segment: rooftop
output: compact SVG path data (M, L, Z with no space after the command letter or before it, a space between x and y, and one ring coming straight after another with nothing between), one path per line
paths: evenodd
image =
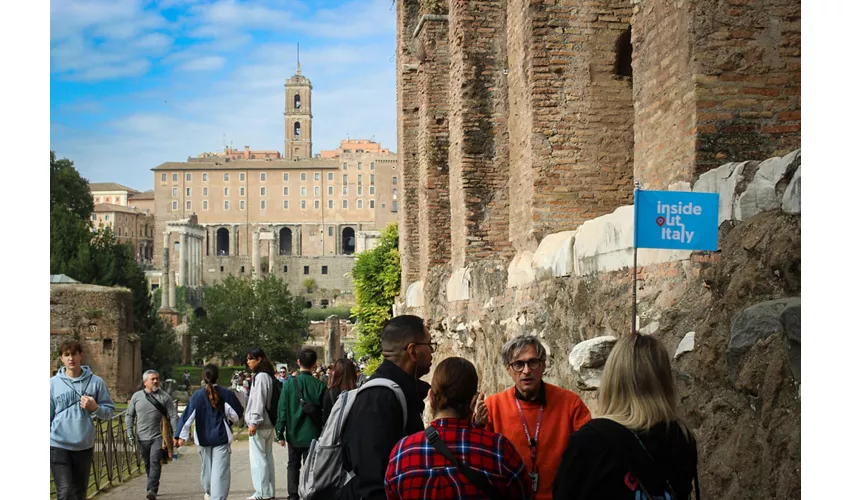
M178 170L263 170L286 169L292 170L305 169L338 169L338 162L332 159L309 159L289 160L285 159L279 160L235 160L225 161L220 158L199 158L184 162L165 162L151 170L155 171Z
M156 192L153 190L149 190L135 195L130 196L129 200L153 200L155 196L154 193Z
M116 183L110 182L105 182L101 183L89 183L89 187L91 192L100 191L126 191L132 194L137 194L140 192L133 189Z
M107 213L116 212L136 214L146 215L147 213L143 211L126 206L104 203L94 204L94 213Z

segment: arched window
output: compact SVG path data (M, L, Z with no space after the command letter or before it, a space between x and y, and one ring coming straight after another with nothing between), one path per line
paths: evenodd
M229 230L225 228L219 228L216 232L216 241L217 255L222 256L229 256L229 245L230 239Z
M294 127L294 133L295 137L300 137L301 133L301 127L300 122L295 122Z
M355 233L354 229L350 227L347 227L343 229L341 237L342 237L342 255L350 255L354 253L355 249Z
M292 255L292 232L290 228L283 228L280 232L279 247L279 251L280 255Z
M300 109L301 107L301 99L300 94L296 94L294 97L294 108L296 109Z

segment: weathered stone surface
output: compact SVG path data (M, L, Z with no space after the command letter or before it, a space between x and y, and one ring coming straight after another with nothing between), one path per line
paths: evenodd
M694 192L707 192L719 194L720 202L718 216L718 225L722 224L724 221L733 219L733 210L735 203L735 189L743 177L743 171L749 162L743 162L739 163L728 163L702 174L694 184L693 189Z
M454 271L449 280L446 287L447 299L450 302L454 302L469 299L470 276L468 268L462 268Z
M617 340L616 336L603 336L587 340L574 346L569 355L569 363L571 368L576 375L579 387L586 390L597 389L601 382L601 377L604 366L610 352Z
M407 307L420 307L424 306L423 281L417 281L409 285L405 294L405 303Z
M170 393L172 399L178 402L188 403L190 397L190 393L186 391L179 390L175 390Z
M793 374L798 383L801 382L801 305L799 299L796 303L792 302L780 313L780 321L783 326L785 332L786 350L790 367Z
M763 161L759 166L753 178L747 185L746 190L735 200L733 215L736 220L744 220L761 212L780 208L782 200L782 194L777 188L780 182L794 171L800 165L800 149L781 157L776 157Z
M532 265L537 279L548 277L558 277L569 276L574 272L573 263L573 248L575 231L564 231L557 233L548 235L542 240L534 254Z
M726 353L730 380L734 381L740 360L755 343L760 340L784 331L784 327L779 317L788 306L800 306L800 298L785 298L762 302L747 308L738 315L731 324L730 337Z
M518 253L511 262L508 269L508 277L507 286L510 288L521 287L535 281L535 274L532 265L534 254L529 251L524 251Z
M801 164L796 171L785 191L782 201L782 210L787 213L792 214L801 214Z
M695 342L695 331L687 332L680 342L674 355L674 359L677 359L685 353L690 352L694 350Z

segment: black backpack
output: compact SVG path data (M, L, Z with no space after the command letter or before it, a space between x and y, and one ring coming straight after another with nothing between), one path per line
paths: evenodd
M317 429L321 430L323 426L322 419L322 406L311 403L304 398L299 385L297 376L293 381L301 405L302 411L313 423Z
M276 377L271 377L272 381L270 405L266 408L271 424L276 426L278 414L279 402L282 392L283 383L279 381Z

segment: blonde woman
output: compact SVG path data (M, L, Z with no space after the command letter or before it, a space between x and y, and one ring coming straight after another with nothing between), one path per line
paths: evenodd
M694 437L678 417L677 398L669 355L659 340L649 335L628 335L616 343L606 363L599 392L598 416L570 436L554 483L554 498L576 500L586 499L671 500L688 500L693 490L699 500L697 476L697 450Z

